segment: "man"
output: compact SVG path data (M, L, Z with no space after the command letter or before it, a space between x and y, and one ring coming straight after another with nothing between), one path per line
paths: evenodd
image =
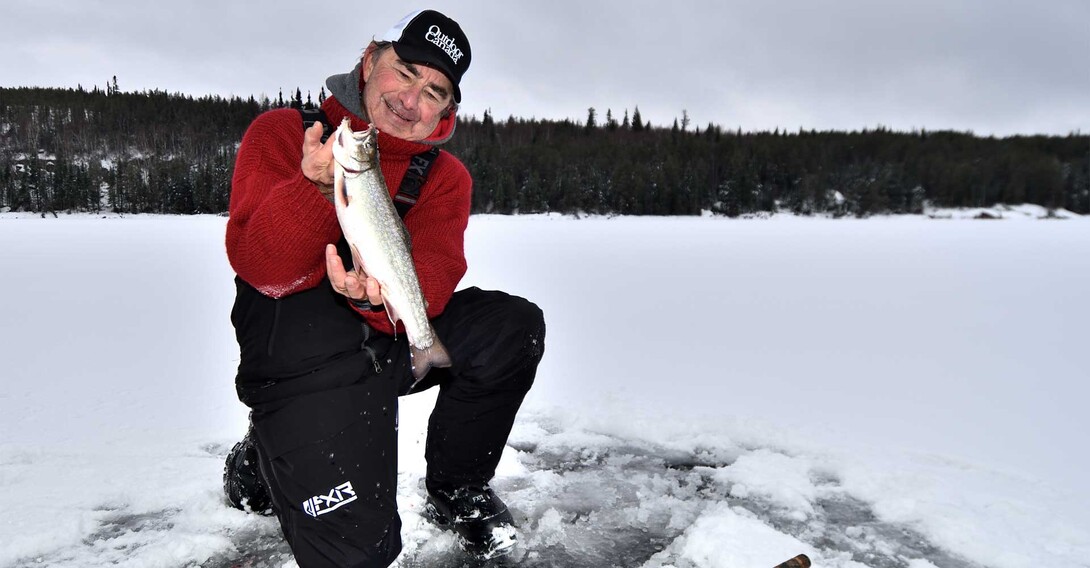
M270 505L300 566L388 566L401 551L400 524L396 503L397 397L438 385L440 393L430 419L426 449L426 516L457 533L463 548L481 559L508 553L516 542L512 515L488 485L524 396L532 384L543 352L545 327L542 313L534 304L511 295L472 288L453 292L467 267L462 242L470 210L471 176L450 153L438 152L415 202L403 219L412 239L412 253L431 321L453 362L449 368L433 369L414 387L407 339L400 325L396 331L385 312L379 282L355 276L331 201L333 178L332 138L323 144L321 123L304 130L299 112L280 108L260 115L248 129L239 149L233 180L225 246L236 274L237 298L231 315L241 350L236 386L240 399L251 408L251 430L229 455L224 479L228 498L236 507L259 511ZM332 125L348 117L354 130L377 126L382 171L392 195L398 191L414 157L451 138L461 94L459 84L471 61L470 45L459 25L439 12L428 10L411 14L369 47L353 71L327 79L331 96L321 107Z

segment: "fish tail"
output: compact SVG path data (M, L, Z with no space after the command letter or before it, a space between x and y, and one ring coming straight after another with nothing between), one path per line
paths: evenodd
M411 360L413 377L418 381L424 377L431 368L435 367L440 368L449 367L453 364L448 352L444 345L436 337L431 346L424 348L411 347L412 362Z

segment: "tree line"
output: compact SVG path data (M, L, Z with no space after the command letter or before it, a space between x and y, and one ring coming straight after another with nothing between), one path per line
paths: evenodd
M592 107L584 121L510 118L498 121L487 112L481 117L460 117L455 136L445 147L464 162L474 178L473 212L650 215L695 215L707 211L730 216L776 211L857 216L890 213L920 213L925 205L958 207L1029 203L1090 214L1090 139L1089 135L982 137L965 132L931 131L895 132L882 128L853 131L800 131L744 132L714 125L692 128L687 112L670 127L655 127L625 108L621 121L608 109L603 121ZM78 211L133 213L224 213L227 208L235 153L244 130L259 113L277 107L312 107L325 98L323 89L316 103L298 89L290 99L195 97L158 91L122 93L114 80L105 89L0 88L0 209L41 212Z

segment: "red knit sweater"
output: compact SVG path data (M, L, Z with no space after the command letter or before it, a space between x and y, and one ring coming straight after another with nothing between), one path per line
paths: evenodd
M334 207L301 172L303 129L300 114L292 109L278 109L261 114L247 129L238 151L233 178L226 237L228 259L238 276L268 297L279 298L320 285L329 285L325 269L325 244L338 242L342 236ZM404 220L412 240L412 253L430 318L442 312L467 268L464 252L464 236L471 205L471 178L463 164L448 152L440 152L416 203ZM378 139L382 172L392 195L396 193L413 155L426 151L429 145L402 140L380 133ZM321 106L332 124L337 125L348 115L354 131L366 128L368 124L350 113L332 97ZM362 312L372 327L389 334L394 331L386 313ZM452 125L441 123L439 131Z

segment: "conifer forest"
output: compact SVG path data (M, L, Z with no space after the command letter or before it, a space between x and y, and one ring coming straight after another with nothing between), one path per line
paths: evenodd
M707 212L729 216L778 211L863 217L874 214L921 213L926 203L938 207L976 207L1026 203L1090 214L1090 135L985 137L966 132L932 131L895 132L881 127L856 131L775 130L770 132L744 132L715 125L693 126L684 111L671 127L651 126L636 109L587 109L585 121L461 116L454 137L443 147L461 159L474 178L474 213L544 213L619 215L696 215ZM319 104L297 91L287 99L190 97L158 91L120 92L115 81L104 89L0 88L0 211L215 214L227 212L235 153L245 128L262 111L285 106L300 108Z

